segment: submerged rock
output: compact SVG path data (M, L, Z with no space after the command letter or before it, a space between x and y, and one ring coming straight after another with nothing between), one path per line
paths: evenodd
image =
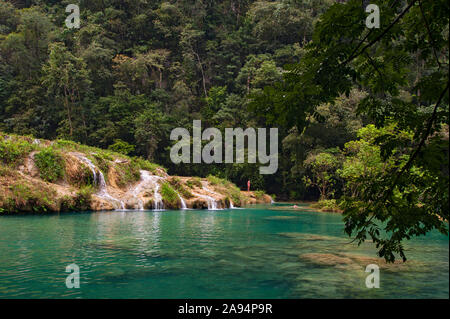
M351 264L353 263L352 259L348 258L349 257L344 257L333 254L327 253L306 253L308 254L303 254L299 256L299 258L305 261L313 263L317 265L326 266L333 266L341 264Z
M384 258L365 256L367 255L360 255L352 253L345 253L342 252L338 253L309 253L298 255L301 260L321 266L332 266L343 269L354 268L354 269L359 268L364 269L368 264L377 264L381 269L389 271L398 271L411 270L414 268L421 271L427 270L416 266L424 266L424 264L413 261L404 262L400 260L397 260L393 263L387 263Z
M270 220L285 220L296 219L299 217L295 216L270 216L263 219Z
M280 236L304 240L315 241L334 241L332 242L341 241L345 241L345 239L339 237L322 235L311 234L307 233L287 232L282 232L284 233L279 233Z
M107 210L113 210L116 208L108 201L106 201L106 200L95 195L94 194L91 198L91 202L90 206L92 210L96 211Z
M125 271L122 269L118 267L108 267L106 272L102 275L105 277L110 278L119 278L124 276L125 275Z

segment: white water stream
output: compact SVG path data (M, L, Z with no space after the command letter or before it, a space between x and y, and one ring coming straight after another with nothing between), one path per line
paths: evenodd
M184 200L178 192L176 192L180 200L181 204L181 209L183 209L183 210L187 209L187 206Z
M124 202L118 199L111 196L108 192L107 187L103 173L86 157L81 155L76 156L85 163L89 167L93 174L94 180L94 187L98 182L99 190L96 195L101 198L106 200L112 204L116 209L120 209L124 210L125 208ZM96 174L98 169L98 175ZM119 206L116 205L119 204Z
M139 196L140 193L145 190L150 188L154 190L154 210L161 210L165 208L163 204L161 195L159 193L159 188L160 186L158 182L162 178L158 176L152 175L147 171L143 170L140 170L140 178L141 176L140 182L133 190L131 194L136 200L138 204L138 210L144 210L144 204L142 200Z

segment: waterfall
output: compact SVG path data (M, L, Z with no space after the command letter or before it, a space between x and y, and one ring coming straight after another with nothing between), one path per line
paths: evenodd
M202 197L206 199L207 199L208 209L209 210L216 210L218 209L217 205L217 201L213 198L209 196L206 195L202 195L204 196L200 196Z
M83 156L79 155L76 156L81 160L86 164L87 164L91 171L93 175L94 181L94 186L98 185L97 184L97 177L96 168L94 164L87 158Z
M198 194L193 192L191 193L195 195L195 196L203 198L206 200L208 206L208 210L218 210L217 203L217 201L213 198L207 195Z
M142 211L144 210L144 203L140 197L139 198L139 193L143 190L146 185L150 183L153 183L154 181L152 177L149 173L149 172L144 170L140 170L140 182L133 190L131 194L136 200L138 204L138 209Z
M218 195L220 196L221 195L211 190L202 184L202 188L206 191L213 194Z
M154 210L161 210L165 208L163 204L161 195L159 193L159 186L158 181L163 178L159 176L151 175L149 171L144 170L140 170L140 182L136 186L131 192L131 196L137 201L139 210L144 210L144 204L143 200L139 196L142 192L149 189L153 189L154 197Z
M230 204L230 209L234 209L235 208L231 200L229 200Z
M217 202L214 198L207 195L200 195L200 197L207 199L208 205L208 210L217 210L218 208ZM219 195L219 196L221 195L209 189L204 185L202 184L203 191L204 190L215 195Z
M176 192L180 200L181 204L181 209L186 210L184 209L188 209L187 208L186 204L184 200L178 192Z
M162 201L162 198L158 191L159 191L160 186L156 180L156 185L154 191L154 196L155 210L162 210L164 209L164 205Z
M113 197L108 193L106 184L103 173L99 170L99 194L98 192L99 197L103 197L116 202L120 203L121 209L124 210L125 208L124 202Z
M124 210L125 208L124 202L111 196L108 192L106 182L103 174L89 159L84 156L80 155L77 155L78 158L88 165L93 174L94 180L94 185L95 187L99 181L99 190L97 194L96 193L97 196L106 200L120 205L120 209ZM117 209L117 205L113 205L116 209ZM97 173L97 169L98 171L98 176Z

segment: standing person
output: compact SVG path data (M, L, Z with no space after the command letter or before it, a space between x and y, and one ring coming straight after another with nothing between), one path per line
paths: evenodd
M250 180L248 180L247 185L247 190L249 193L250 189L250 184L251 186Z

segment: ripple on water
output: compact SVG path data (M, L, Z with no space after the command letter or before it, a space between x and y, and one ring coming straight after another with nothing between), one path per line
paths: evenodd
M38 298L256 298L437 298L448 297L448 237L432 234L420 240L411 241L407 245L410 260L405 264L388 265L375 255L373 244L368 242L358 247L343 235L343 224L340 215L309 212L294 214L283 211L271 211L259 206L257 208L214 212L202 211L129 212L122 214L114 212L21 218L14 217L0 220L0 298ZM382 289L368 291L365 285L365 265L376 262L380 267ZM81 288L75 291L65 288L65 267L71 263L79 264L81 272Z

